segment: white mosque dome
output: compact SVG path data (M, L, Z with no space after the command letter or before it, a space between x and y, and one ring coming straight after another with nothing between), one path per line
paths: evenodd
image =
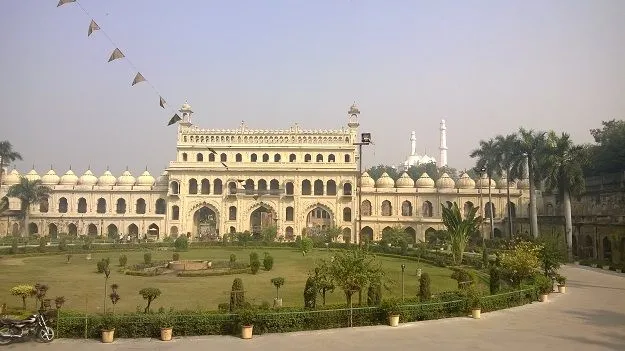
M19 173L16 169L13 169L4 179L4 184L7 185L14 185L20 183L20 179L21 177Z
M488 188L490 183L490 185L491 188L496 188L496 182L493 180L491 178L489 183L489 181L488 176L484 173L481 177L476 183L476 186L479 188Z
M79 182L80 185L92 186L96 184L98 182L98 178L94 176L94 175L90 169L87 169L84 174L80 177Z
M70 169L61 177L60 182L61 185L75 185L77 184L79 179L78 178L71 169Z
M443 173L440 178L436 181L436 187L440 189L451 189L455 188L455 183L454 181L447 173Z
M40 180L41 178L38 174L34 168L24 176L24 177L30 181Z
M457 187L460 189L474 189L476 184L474 180L470 178L470 177L467 173L463 173L457 183Z
M136 185L143 186L151 186L153 185L155 181L154 177L150 175L150 174L146 169L137 179Z
M375 181L375 187L378 188L392 188L396 185L395 184L394 180L385 172Z
M435 184L434 180L426 173L424 172L420 177L420 178L415 181L415 187L420 188L434 188Z
M161 185L167 186L169 182L168 172L167 171L163 171L156 181L156 185Z
M370 176L367 172L363 172L363 173L361 176L361 186L364 188L372 188L375 186L375 182Z
M107 171L105 171L103 175L99 177L98 181L98 185L101 186L111 186L115 185L117 180L108 169Z
M122 175L118 178L117 185L124 186L131 186L135 184L136 180L128 170L127 170L122 173Z
M410 188L414 187L414 181L405 171L396 182L396 187L401 188Z
M42 184L47 185L56 185L60 182L60 178L55 172L52 168L40 179L42 180Z

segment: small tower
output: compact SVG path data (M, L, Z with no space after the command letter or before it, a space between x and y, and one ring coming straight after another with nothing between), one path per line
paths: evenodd
M179 123L182 125L189 126L192 124L191 121L191 116L193 113L191 106L188 103L186 99L185 102L181 107L179 111L182 115L182 117L181 115L182 121Z
M438 168L442 167L447 166L447 151L448 149L446 143L446 123L444 119L442 119L440 123L440 148L439 146L440 154L439 163Z
M349 127L354 129L359 127L359 123L358 119L360 112L354 101L353 103L348 111L349 118L348 125Z
M412 156L416 154L416 131L412 131L411 134L410 141L411 139L411 153L410 155Z

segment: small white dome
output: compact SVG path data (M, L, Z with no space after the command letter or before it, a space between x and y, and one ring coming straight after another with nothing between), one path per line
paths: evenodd
M79 179L78 178L71 169L70 169L61 177L60 182L61 185L75 185L77 184Z
M163 171L156 181L156 185L165 186L167 186L169 182L168 172L167 171Z
M122 173L122 175L118 178L117 185L124 186L131 186L135 184L136 180L128 170L127 170Z
M364 172L361 177L361 187L366 188L372 188L375 186L375 182L370 176L367 172Z
M476 184L474 180L470 178L470 177L467 173L463 173L461 177L458 181L456 186L460 189L474 189Z
M378 188L392 188L396 185L395 184L394 180L385 172L375 181L375 187Z
M480 179L476 182L476 187L484 189L489 187L489 181L488 176L484 173ZM492 188L496 188L496 183L492 178L490 181L490 187Z
M137 179L136 185L143 186L151 186L153 185L155 181L154 176L153 178L147 170L140 175Z
M98 185L101 186L114 186L117 180L109 170L105 171L103 175L99 177L98 181Z
M454 181L447 173L443 173L440 178L436 181L436 187L440 189L451 189L455 188L455 183Z
M24 177L30 181L40 180L41 178L38 174L34 168L24 176Z
M42 180L42 184L47 185L57 185L60 181L60 177L56 174L54 170L50 169L41 179Z
M20 179L21 177L19 173L16 169L13 169L4 179L4 184L7 185L14 185L20 183Z
M434 180L426 173L424 172L420 177L420 178L415 181L415 186L418 188L434 188L435 184Z
M80 185L92 186L96 184L98 180L98 178L94 176L94 175L89 168L84 174L80 177L79 182Z
M414 187L415 182L414 181L405 171L396 182L396 187L401 188L410 188Z
M529 181L529 179L522 179L519 183L518 181L517 188L520 189L525 190L529 190L530 186Z

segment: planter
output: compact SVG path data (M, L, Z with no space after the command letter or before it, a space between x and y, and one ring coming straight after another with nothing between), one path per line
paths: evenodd
M539 301L542 302L547 302L548 300L548 294L541 294L539 297Z
M558 285L558 292L561 293L566 293L566 286L564 285Z
M274 298L274 308L281 308L282 306L282 298Z
M472 309L472 318L475 319L480 319L481 317L481 309L479 308L474 308L476 309Z
M253 325L250 325L246 326L242 326L242 330L241 335L242 339L251 339L253 334Z
M114 339L114 333L115 329L114 328L110 330L101 330L101 339L102 343L112 343Z
M164 341L170 341L172 338L173 328L161 328L161 340Z
M389 325L392 327L397 327L399 323L399 320L400 316L398 315L389 315L388 320L389 318Z

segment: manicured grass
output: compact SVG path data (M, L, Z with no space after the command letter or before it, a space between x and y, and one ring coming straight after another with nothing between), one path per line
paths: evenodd
M283 249L253 249L231 247L196 249L180 253L180 259L228 260L231 253L235 253L239 262L249 262L249 252L257 251L262 261L263 252L269 252L274 258L274 268L266 272L262 267L257 275L247 274L207 277L178 277L172 274L149 277L128 276L118 272L119 252L99 253L92 254L92 260L86 260L86 254L75 254L68 265L65 255L16 258L6 256L0 259L0 304L5 303L11 307L21 307L21 298L10 295L9 291L14 285L44 283L50 287L47 297L65 296L67 309L94 313L103 311L104 275L96 273L96 262L105 257L110 257L112 269L108 284L118 283L120 299L115 311L133 311L144 308L145 302L138 293L140 289L147 287L158 287L163 293L152 305L155 310L160 308L216 310L219 303L228 302L232 282L235 277L242 277L247 299L256 303L266 301L271 304L276 292L269 279L280 276L285 277L286 284L279 290L285 306L303 306L303 289L309 272L313 271L317 260L328 257L332 253L325 250L316 250L304 257L299 250ZM415 296L418 288L416 273L417 267L430 274L433 292L456 290L456 281L450 278L451 270L395 258L379 257L386 275L394 282L390 292L384 291L383 297L401 296L401 264L405 263L405 297ZM128 265L142 263L144 251L124 252L128 258ZM152 261L170 260L173 252L152 250ZM327 296L327 303L345 303L343 292L336 290ZM34 308L35 301L31 297L27 301L29 308ZM366 291L362 300L366 303ZM112 306L107 297L107 306Z

